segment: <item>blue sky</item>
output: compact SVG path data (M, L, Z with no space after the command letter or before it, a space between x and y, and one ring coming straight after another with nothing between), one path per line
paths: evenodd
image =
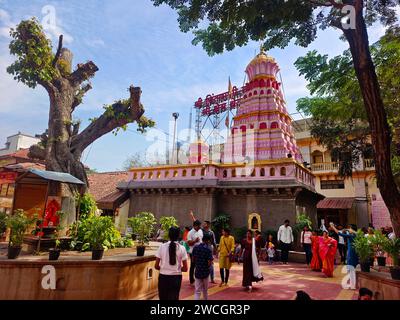
M42 88L30 89L16 82L6 73L5 68L13 61L8 52L8 30L22 19L35 16L41 21L48 16L49 10L55 9L57 28L48 33L54 42L59 33L65 34L65 44L74 54L74 64L93 59L100 69L92 81L93 87L75 113L75 117L82 120L82 128L88 123L88 119L101 114L103 105L128 96L127 88L132 84L142 88L142 102L146 109L146 115L154 119L160 129L167 131L172 112L180 112L178 130L188 127L190 109L197 98L206 94L226 91L229 75L234 85L241 86L244 78L244 69L259 47L259 43L253 42L244 47L212 57L207 56L201 47L191 45L192 35L179 32L176 13L167 6L153 7L151 0L120 0L116 1L96 0L43 1L39 0L0 0L0 146L5 142L6 137L20 131L29 134L42 133L47 126L48 112L48 95ZM295 112L295 100L308 94L305 80L299 76L293 64L296 58L313 49L331 56L340 54L348 45L338 39L339 33L333 29L318 33L318 39L307 48L291 45L284 49L274 49L268 53L279 62L289 112ZM84 164L101 171L119 170L127 157L137 152L144 152L151 142L136 132L136 124L131 124L126 132L121 132L116 136L109 134L96 141L83 155ZM370 29L370 41L374 41L385 32L381 26Z

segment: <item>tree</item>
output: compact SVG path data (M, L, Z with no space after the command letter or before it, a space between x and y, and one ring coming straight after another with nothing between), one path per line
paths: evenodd
M232 49L236 46L243 46L250 40L264 40L264 49L275 47L285 48L293 38L296 44L305 47L316 38L317 30L332 27L339 29L342 33L342 38L348 42L352 59L353 66L359 85L370 129L376 167L377 183L385 203L389 210L396 235L400 235L400 194L395 182L391 166L391 134L375 68L369 47L367 27L377 21L386 26L392 25L397 21L395 7L399 4L399 0L378 0L365 2L364 0L278 0L270 1L260 0L246 1L226 0L222 1L210 0L152 0L156 6L164 3L177 10L180 28L184 33L194 29L194 44L202 43L204 49L211 55ZM209 22L205 29L199 29L200 23L205 20ZM342 22L343 17L347 20L347 24Z
M30 157L46 160L46 170L69 173L88 184L87 178L84 166L81 162L81 156L84 150L97 139L110 132L126 128L127 124L134 122L138 123L138 131L144 131L146 127L154 126L154 122L144 116L144 108L140 101L141 91L139 87L129 86L129 99L122 99L104 107L104 113L91 121L90 125L80 131L80 122L73 119L73 113L82 102L83 97L92 87L89 81L99 69L94 62L79 63L76 68L72 70L72 52L63 47L63 35L60 36L56 53L53 53L51 42L47 38L41 26L36 19L20 21L15 29L11 29L10 33L12 40L9 45L10 53L16 56L17 60L7 68L8 73L13 74L15 79L33 89L40 84L47 92L50 100L48 129L42 136L41 143L30 148ZM68 190L63 190L65 196L71 196L78 189L72 185Z
M322 55L314 50L296 60L295 65L301 75L305 75L312 97L301 98L297 102L297 109L312 117L311 134L332 151L332 158L340 161L339 173L343 176L351 176L354 166L358 164L361 155L367 158L373 158L373 150L368 138L371 133L363 103L362 96L354 70L351 66L352 60L348 49L340 55L328 60L328 55ZM400 173L397 165L400 154L400 121L399 110L400 102L398 94L400 90L400 75L395 71L400 69L400 27L396 26L387 30L385 35L370 48L379 78L382 96L388 116L389 125L394 137L392 144L392 170L396 176Z
M128 157L124 162L122 168L123 170L127 171L132 168L139 167L146 167L151 165L143 158L143 154L139 152L136 152L136 153Z

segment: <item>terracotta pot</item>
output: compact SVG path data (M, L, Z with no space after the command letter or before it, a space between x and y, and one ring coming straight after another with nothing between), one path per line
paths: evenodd
M395 280L400 280L400 267L398 266L394 267L390 267L390 271L392 279Z
M378 266L384 266L382 267L386 266L386 257L378 256L377 259Z
M364 262L360 263L362 273L363 272L370 272L370 266L371 268L370 261L366 261L368 262Z
M60 249L56 249L52 248L54 249L49 249L49 260L58 260L58 259L60 255L61 250Z
M102 260L104 252L104 249L93 249L92 252L92 260Z
M144 256L145 250L145 246L137 246L136 248L137 252L137 256Z
M21 251L22 247L20 246L9 246L8 249L8 259L16 259L19 255Z

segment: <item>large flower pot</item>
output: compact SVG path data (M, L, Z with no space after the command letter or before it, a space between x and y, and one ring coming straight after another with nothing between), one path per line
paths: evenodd
M21 251L22 247L20 246L9 246L8 249L8 259L16 259L19 255Z
M144 256L145 250L145 246L137 246L136 248L137 252L137 256Z
M362 273L363 272L370 272L370 261L366 261L368 262L364 262L360 263Z
M52 248L54 249L49 249L49 260L58 260L58 259L60 255L61 250L59 249Z
M378 266L382 266L382 267L386 266L386 257L378 256L377 259Z
M400 267L398 266L394 267L390 267L390 271L392 279L395 280L400 280Z
M101 260L103 256L104 252L104 249L93 249L92 252L92 260Z

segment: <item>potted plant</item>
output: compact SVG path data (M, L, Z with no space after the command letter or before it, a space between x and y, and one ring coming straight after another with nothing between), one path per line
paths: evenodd
M30 218L26 216L23 210L17 209L14 214L6 217L6 224L9 229L10 227L10 236L8 248L8 259L16 259L19 255L21 251L23 240L24 235L30 225L31 226L36 220L36 216Z
M387 240L384 244L384 250L391 256L393 261L393 265L390 269L390 272L393 280L400 280L400 268L399 264L400 246L400 238L396 238L394 239L387 239Z
M5 233L7 229L6 219L7 215L5 212L0 212L0 242L5 241Z
M128 221L129 226L132 228L132 232L136 235L137 247L136 245L137 252L137 256L144 256L145 250L145 246L149 241L150 237L154 230L154 225L156 224L156 220L153 214L149 212L140 212L134 217L129 218Z
M114 224L111 217L105 216L92 216L86 220L87 224L87 228L84 237L84 243L82 247L82 251L83 251L89 248L92 250L92 260L101 260L103 256L105 250L107 250L109 244L110 232L114 232Z
M168 236L169 230L171 227L178 227L178 222L176 218L172 216L166 217L168 216L164 216L159 219L159 220L161 227L162 232L163 230L163 240L167 241L168 240Z
M58 260L59 257L61 252L61 249L59 248L60 244L60 232L63 228L61 224L61 222L65 214L63 211L57 211L56 213L57 219L57 223L55 227L55 232L53 236L55 240L55 247L49 249L49 260Z
M354 240L354 248L358 256L360 261L361 271L366 272L370 272L371 260L372 258L373 260L374 254L373 246L370 241L367 237L366 238L362 230L358 230L356 236Z
M384 248L385 245L388 240L388 239L385 235L384 236L380 230L375 230L374 235L374 236L370 238L371 243L374 247L375 255L377 259L378 266L386 266L386 260Z

